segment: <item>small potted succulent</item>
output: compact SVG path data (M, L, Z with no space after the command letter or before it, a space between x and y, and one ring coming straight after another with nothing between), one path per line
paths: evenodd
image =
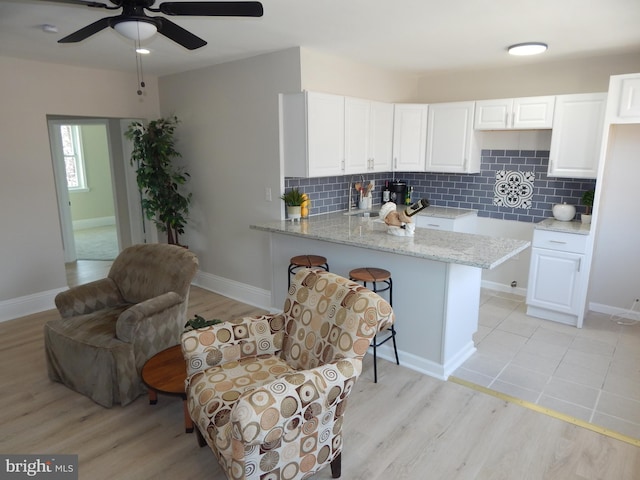
M591 215L594 199L595 190L591 189L584 192L581 198L581 202L585 207L585 213L581 213L581 219L582 223L589 224L591 223Z
M287 216L291 221L301 218L301 207L303 203L306 199L304 193L300 192L297 188L294 188L287 192L280 197L284 201L287 208Z

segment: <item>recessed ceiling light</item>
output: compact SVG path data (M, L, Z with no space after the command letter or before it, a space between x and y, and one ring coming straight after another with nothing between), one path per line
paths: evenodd
M521 56L534 55L542 53L547 50L548 46L544 43L538 42L528 42L526 43L516 44L508 47L508 52L512 55Z
M58 33L58 29L55 25L49 24L44 24L41 26L43 31L47 33Z
M136 53L141 54L149 54L151 53L149 49L145 48L136 48Z

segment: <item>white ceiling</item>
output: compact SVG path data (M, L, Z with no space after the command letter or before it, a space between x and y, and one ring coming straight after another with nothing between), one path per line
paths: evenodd
M189 51L158 34L145 44L153 52L142 60L145 73L159 75L179 72L296 46L305 47L374 66L407 72L424 73L429 71L497 67L621 53L638 53L640 65L640 0L263 0L264 16L260 18L200 17L170 17L174 22L206 40L209 45L194 51ZM112 29L106 29L80 43L60 45L57 40L103 17L116 15L120 12L35 0L0 0L0 55L68 64L135 72L135 59L132 42L123 38ZM526 41L541 41L549 44L549 50L541 56L524 58L506 55L506 46ZM41 24L52 24L58 27L58 34L42 32Z

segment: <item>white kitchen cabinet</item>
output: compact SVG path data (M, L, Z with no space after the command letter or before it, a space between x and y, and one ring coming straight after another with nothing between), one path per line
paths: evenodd
M609 96L610 100L609 115L608 119L610 123L640 123L640 73L635 74L617 75L610 77Z
M476 101L475 119L474 128L480 130L538 129L552 129L555 96L539 96L537 97L526 97L507 99L483 100Z
M391 171L393 127L393 105L357 98L345 97L345 174Z
M428 112L426 147L426 171L431 172L460 173L480 173L480 148L476 132L473 127L475 101L434 104L429 105Z
M528 315L580 327L583 321L587 285L588 281L587 274L586 256L588 236L579 234L567 233L535 229L533 237L530 267L528 282L526 302Z
M344 97L335 95L313 92L294 93L281 95L281 151L284 158L284 175L292 177L319 177L345 174L344 135Z
M395 104L394 109L393 154L393 170L397 172L406 171L425 171L425 158L427 125L428 105L424 104Z
M607 95L606 93L595 93L591 94L561 95L556 97L555 109L551 139L548 176L553 177L586 178L596 178L601 150Z

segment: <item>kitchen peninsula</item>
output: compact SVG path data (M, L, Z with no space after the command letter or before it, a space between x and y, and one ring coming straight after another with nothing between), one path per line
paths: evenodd
M326 256L332 272L346 277L352 268L375 266L389 270L393 277L393 306L396 316L397 338L401 364L437 378L445 379L475 351L472 335L477 331L482 269L492 269L524 250L531 244L527 241L421 228L416 228L413 238L388 235L386 226L379 218L333 213L313 217L299 222L275 221L251 226L251 229L269 232L272 269L271 288L271 305L274 310L282 309L287 290L287 269L290 257L301 254L313 254ZM377 351L381 357L392 359L391 349L385 345Z

